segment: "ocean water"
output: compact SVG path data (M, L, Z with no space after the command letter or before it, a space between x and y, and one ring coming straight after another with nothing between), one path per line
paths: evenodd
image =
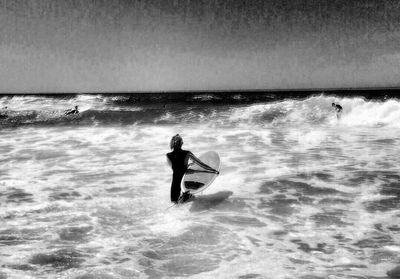
M386 272L400 263L400 100L394 98L366 99L361 96L291 95L283 92L279 95L224 94L124 95L5 96L0 99L1 112L8 115L0 120L0 278L72 278L76 279L151 278L298 278L302 279L337 278L386 278ZM183 147L197 155L210 150L216 150L221 156L221 173L214 183L192 202L178 206L171 206L169 195L172 172L166 161L170 137L178 133L185 139ZM79 104L80 115L64 116L63 111ZM339 119L331 108L332 101L341 104L344 109Z

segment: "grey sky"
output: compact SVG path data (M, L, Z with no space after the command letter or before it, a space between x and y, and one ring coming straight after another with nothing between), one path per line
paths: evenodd
M228 0L159 0L155 1L99 0L0 0L0 92L79 92L140 91L259 89L268 89L400 86L400 3L396 0L271 0L267 1L255 0L240 1Z

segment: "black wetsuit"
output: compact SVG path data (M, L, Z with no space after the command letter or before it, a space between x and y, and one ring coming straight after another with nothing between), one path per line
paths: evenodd
M80 112L78 110L74 109L75 110L71 110L65 113L65 115L77 114Z
M188 157L189 151L187 151L180 149L175 149L175 150L167 154L167 156L171 163L172 164L173 174L172 182L171 187L171 201L176 203L179 199L181 191L181 181L188 167Z

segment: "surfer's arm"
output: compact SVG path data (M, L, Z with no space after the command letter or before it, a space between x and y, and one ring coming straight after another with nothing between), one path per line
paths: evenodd
M168 155L166 155L166 160L169 166L172 167L172 163L168 157Z
M191 160L205 169L209 171L214 172L218 174L219 174L219 171L218 171L204 163L193 154L194 153L189 152L189 159L191 159Z

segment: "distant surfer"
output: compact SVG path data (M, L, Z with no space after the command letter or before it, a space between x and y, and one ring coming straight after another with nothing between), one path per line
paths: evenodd
M332 103L332 108L333 106L336 112L337 117L339 120L342 110L343 110L342 106L338 104Z
M170 145L172 152L166 154L169 163L172 168L173 172L171 187L171 202L175 203L187 201L189 199L194 197L193 195L187 192L181 193L181 182L183 177L185 173L188 168L190 158L191 160L205 169L211 172L219 173L218 171L205 164L198 159L192 152L186 150L182 150L183 140L181 136L178 134L171 138Z
M3 112L0 112L0 119L4 119L8 118L7 110L7 106L3 108L4 111L5 112L1 111Z
M78 106L75 106L75 108L67 111L66 110L65 115L79 114Z

